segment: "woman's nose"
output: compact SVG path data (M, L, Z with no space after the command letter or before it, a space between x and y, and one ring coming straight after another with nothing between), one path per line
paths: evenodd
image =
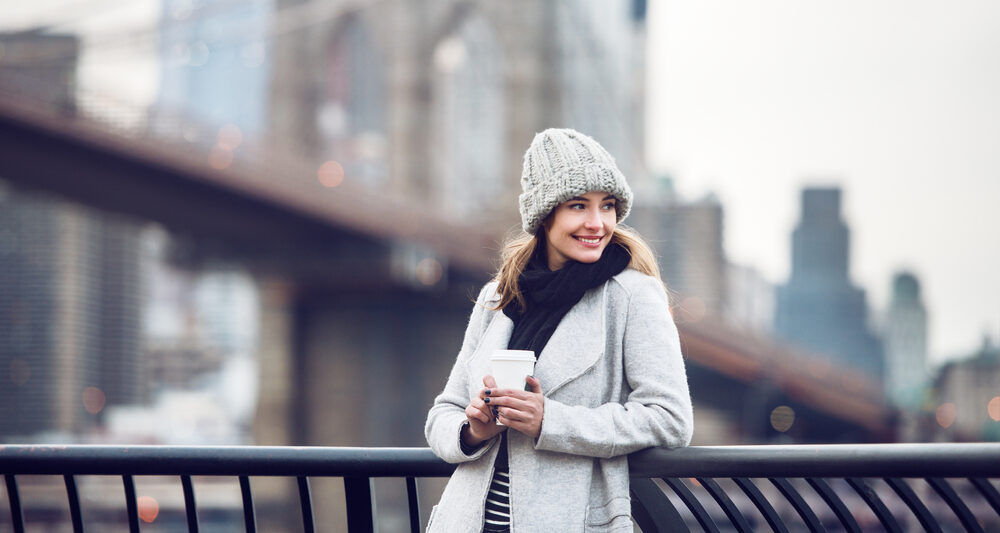
M594 210L588 210L584 222L585 227L589 229L600 229L602 225L601 217L598 211Z

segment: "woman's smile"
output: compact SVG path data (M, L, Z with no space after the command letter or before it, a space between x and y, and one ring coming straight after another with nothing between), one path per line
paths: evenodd
M575 236L576 239L580 241L586 246L599 246L600 241L603 237L598 236L594 237Z

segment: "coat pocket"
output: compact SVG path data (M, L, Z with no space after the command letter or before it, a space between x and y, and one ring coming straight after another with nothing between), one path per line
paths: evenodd
M621 498L615 498L611 500L603 506L591 506L587 508L586 525L586 532L597 532L614 531L627 525L629 530L631 530L631 498L623 497Z

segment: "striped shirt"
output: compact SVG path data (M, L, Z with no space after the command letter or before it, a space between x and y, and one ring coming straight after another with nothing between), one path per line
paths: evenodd
M485 507L485 516L483 533L505 533L510 531L510 507L509 503L510 481L509 472L496 470L487 496Z

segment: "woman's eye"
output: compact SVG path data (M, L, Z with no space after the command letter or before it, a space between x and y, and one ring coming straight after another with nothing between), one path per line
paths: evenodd
M582 209L584 208L583 204L579 203L575 203L577 204L571 204L567 207L570 209L578 209L576 210Z
M615 209L615 205L617 204L611 203L607 203L609 204L604 204L603 207L606 210L611 210Z

